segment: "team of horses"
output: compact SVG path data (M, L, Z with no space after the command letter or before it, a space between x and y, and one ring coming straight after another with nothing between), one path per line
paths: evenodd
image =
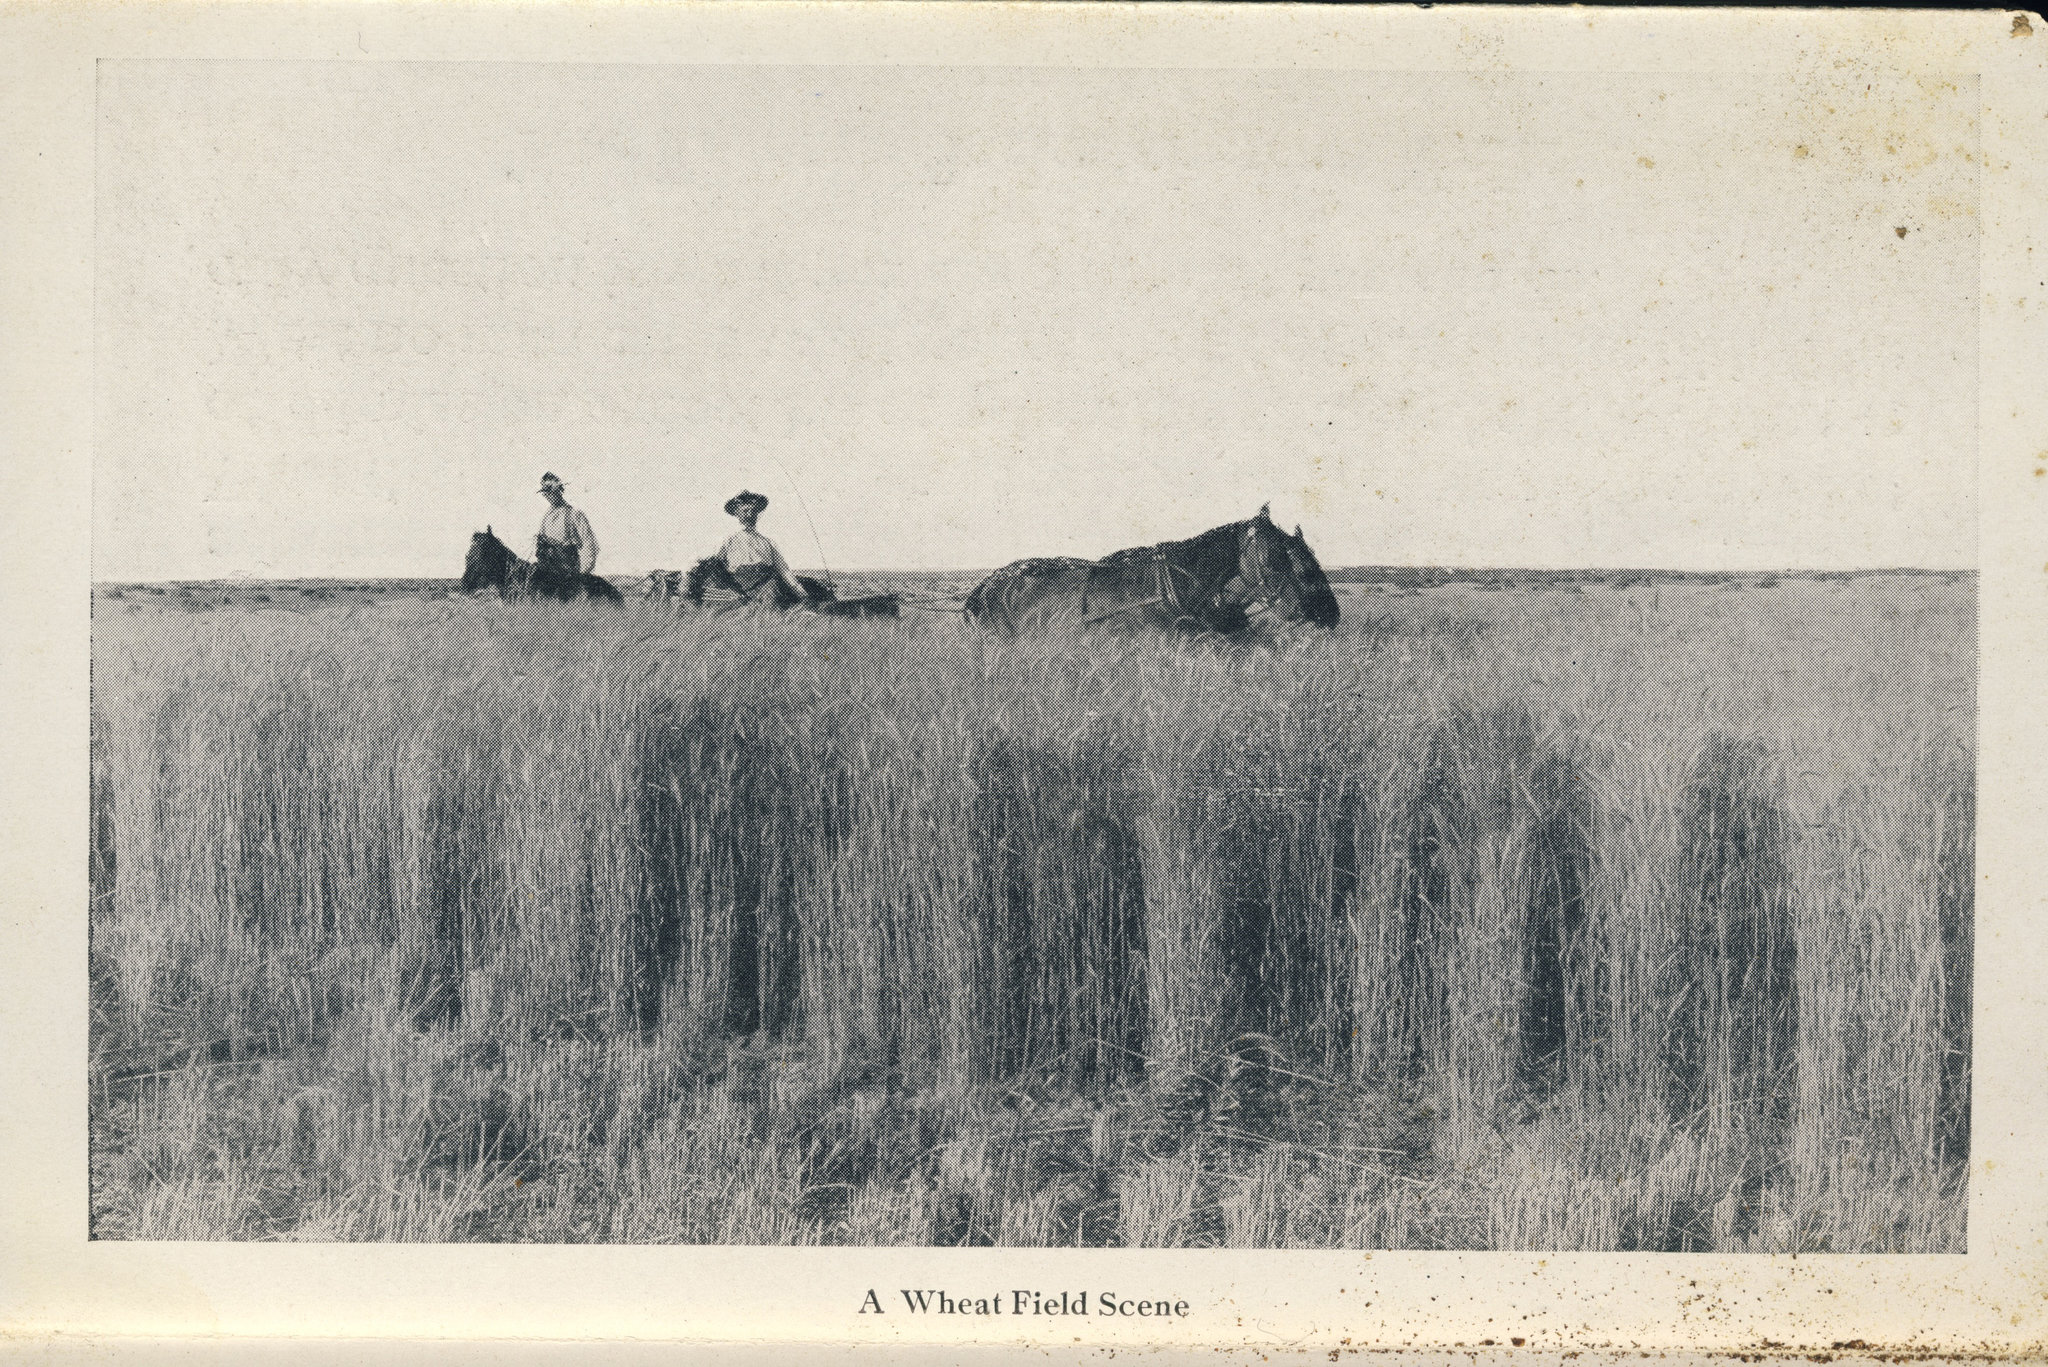
M962 609L969 620L993 633L1067 630L1162 630L1227 635L1305 625L1333 628L1339 620L1338 598L1298 527L1290 534L1275 524L1264 507L1251 518L1217 527L1187 539L1117 551L1101 559L1039 558L1017 561L993 572L970 592ZM849 617L898 617L902 599L893 593L841 600L823 580L799 575L802 598L776 581L748 595L713 556L687 571L655 571L642 583L642 597L667 608L720 610L757 606ZM624 604L619 590L601 576L554 574L517 556L487 528L473 535L461 585L466 594L494 592L506 597Z
M1064 558L1027 559L1001 568L984 580L966 597L965 610L970 619L991 630L1008 632L1079 627L1156 628L1234 635L1252 628L1304 624L1332 628L1339 619L1338 599L1298 527L1291 536L1272 522L1267 507L1252 518L1215 528L1185 540L1118 551L1098 561Z

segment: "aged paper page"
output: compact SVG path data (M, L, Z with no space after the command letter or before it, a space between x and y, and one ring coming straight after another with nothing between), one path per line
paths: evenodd
M2036 1356L2044 1346L2038 713L2048 431L2040 399L2045 30L2032 15L745 3L659 6L59 6L7 10L8 690L3 1329L33 1354L267 1353L372 1337L393 1355L805 1352L966 1360L1007 1351Z

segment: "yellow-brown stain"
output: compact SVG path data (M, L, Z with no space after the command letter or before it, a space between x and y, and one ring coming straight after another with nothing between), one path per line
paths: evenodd
M1794 160L1827 160L1830 170L1848 179L1865 199L1858 211L1886 214L1894 228L1932 197L1968 198L1951 188L1961 164L1976 160L1978 154L1963 136L1971 111L1954 79L1931 75L1906 78L1867 63L1848 61L1811 73L1804 81L1806 98L1781 144ZM1929 218L1947 220L1949 215L1936 213Z
M1637 160L1642 167L1646 169L1654 169L1655 164L1653 160L1646 156L1639 156Z
M2010 32L2010 36L2017 38L2031 35L2032 29L2028 16L2022 13L2014 15Z

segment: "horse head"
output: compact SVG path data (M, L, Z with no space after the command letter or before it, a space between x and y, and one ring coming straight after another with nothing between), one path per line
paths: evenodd
M1317 627L1335 627L1341 618L1337 597L1317 557L1304 538L1298 524L1292 536L1284 536L1284 550L1292 576L1296 582L1304 619Z
M1336 596L1315 555L1297 528L1292 537L1271 521L1268 507L1262 507L1255 517L1240 525L1239 576L1249 591L1250 602L1263 608L1269 622L1280 624L1304 622L1321 627L1335 627L1340 615Z
M487 525L485 530L474 533L467 554L460 588L465 593L475 593L491 589L502 589L506 584L512 567L517 561L516 555L498 539Z

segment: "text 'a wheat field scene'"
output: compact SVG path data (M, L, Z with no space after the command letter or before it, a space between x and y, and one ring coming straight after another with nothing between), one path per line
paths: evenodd
M93 1236L129 1239L1960 1253L1969 1145L1975 740L1977 136L1974 87L1829 90L1739 76L109 61L99 68L89 1056Z

